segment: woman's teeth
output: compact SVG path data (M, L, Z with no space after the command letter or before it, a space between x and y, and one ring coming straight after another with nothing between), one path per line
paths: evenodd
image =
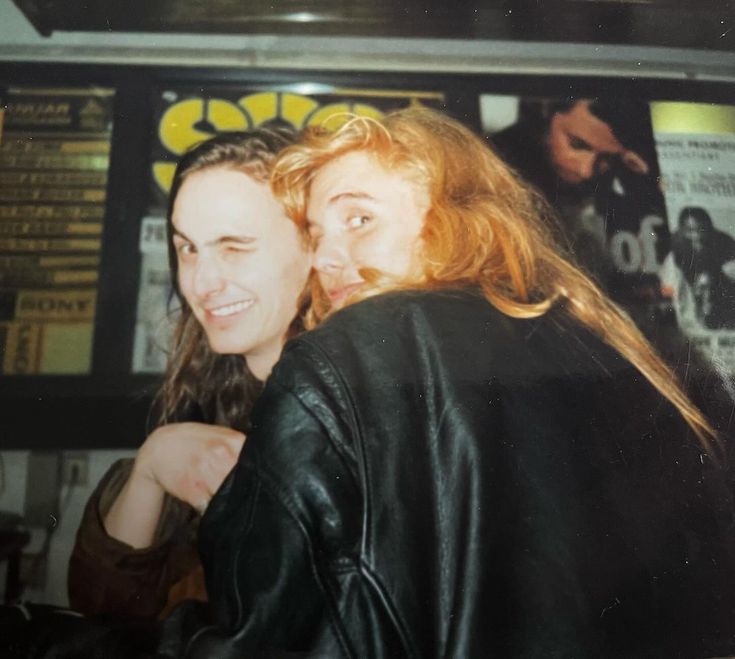
M210 314L217 317L222 317L232 315L240 312L252 305L252 300L250 301L243 301L216 308L209 311Z

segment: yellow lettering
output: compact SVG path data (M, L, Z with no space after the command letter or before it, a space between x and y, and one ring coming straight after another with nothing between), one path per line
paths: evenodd
M293 125L295 127L300 129L304 126L308 116L318 108L319 104L314 100L308 97L290 93L283 93L281 100L281 118Z
M250 94L239 99L238 103L248 114L252 121L252 126L257 126L274 119L278 117L278 93L274 92L264 92L262 93Z
M180 156L189 148L198 142L208 138L217 132L231 130L244 130L248 128L248 121L239 107L228 101L213 99L206 101L202 99L187 99L171 106L163 115L159 123L159 137L164 147L173 154Z

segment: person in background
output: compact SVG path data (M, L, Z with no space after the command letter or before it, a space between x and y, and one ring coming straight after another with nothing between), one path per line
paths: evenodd
M635 174L647 175L655 169L655 154L646 144L645 134L650 131L650 120L647 125L640 119L648 114L645 104L621 101L605 102L589 99L580 99L557 103L545 103L536 113L526 108L519 122L502 131L491 136L492 143L507 162L524 176L527 181L549 196L551 203L555 201L555 192L577 194L594 190L595 183L618 161Z
M648 105L638 99L575 99L557 102L543 101L521 101L518 123L489 136L494 149L527 181L538 189L557 211L560 219L557 229L561 242L569 244L576 260L607 292L629 309L642 303L650 305L659 293L656 278L658 266L668 251L670 238L666 228L664 200L658 182L659 174Z
M207 598L195 543L199 517L235 462L248 430L250 409L287 339L302 328L299 314L310 265L307 246L270 191L268 180L274 156L294 139L287 130L263 128L244 133L224 133L198 145L180 160L173 180L168 211L169 250L172 279L181 307L164 380L157 397L158 425L141 446L134 460L121 460L109 470L88 502L69 564L70 607L88 615L113 614L122 618L164 616L179 600Z
M411 109L390 114L380 121L356 117L334 133L315 131L280 156L272 180L291 217L311 238L319 280L306 321L317 328L290 340L252 412L252 429L237 464L208 507L200 527L200 547L214 609L214 623L196 628L165 656L206 657L260 656L473 658L486 657L717 657L735 651L735 522L726 446L629 318L582 272L560 254L542 217L543 203L469 129L429 110Z
M706 329L735 328L735 240L728 234L715 228L708 212L704 208L691 206L681 209L678 219L678 229L672 238L672 251L674 262L679 269L686 284L686 292L680 289L679 294L682 315L687 313L685 300L690 300L694 318Z

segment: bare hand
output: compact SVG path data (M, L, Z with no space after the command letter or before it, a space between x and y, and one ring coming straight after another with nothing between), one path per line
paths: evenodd
M227 427L200 423L188 422L161 426L149 436L138 452L131 479L146 479L154 482L166 492L203 512L211 499L235 464L245 439L244 434Z

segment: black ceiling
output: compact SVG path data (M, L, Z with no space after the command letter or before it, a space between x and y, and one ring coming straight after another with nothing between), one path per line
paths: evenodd
M241 34L320 35L395 37L431 37L591 43L648 46L685 47L735 52L734 14L735 0L475 0L194 0L13 0L42 35L49 35L56 30Z

